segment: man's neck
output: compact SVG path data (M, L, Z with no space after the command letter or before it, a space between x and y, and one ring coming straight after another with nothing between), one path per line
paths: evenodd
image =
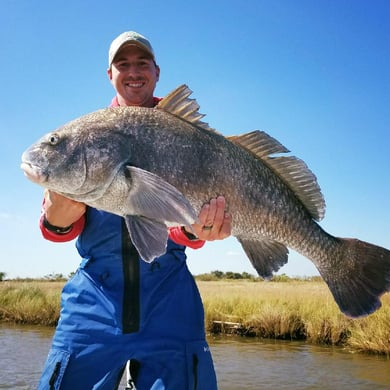
M145 107L150 108L155 106L155 100L153 96L152 96L148 99L145 101L141 103L136 103L128 101L117 95L116 97L119 106L132 106Z
M115 96L112 100L110 106L110 107L129 106L135 106L137 105L121 104L120 102L120 98L117 96ZM163 100L160 98L156 97L152 97L152 102L151 104L147 106L143 105L142 107L149 107L151 108L156 106L160 100Z

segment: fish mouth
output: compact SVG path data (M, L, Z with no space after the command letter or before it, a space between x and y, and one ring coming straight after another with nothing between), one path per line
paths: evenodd
M24 171L24 175L30 180L35 183L39 184L44 182L47 181L47 177L48 176L43 173L41 168L28 162L23 161L20 166L23 171Z

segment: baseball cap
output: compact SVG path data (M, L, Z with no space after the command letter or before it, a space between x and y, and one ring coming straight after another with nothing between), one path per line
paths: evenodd
M132 31L128 31L121 34L113 40L110 46L109 51L108 59L109 67L110 68L115 57L118 52L123 46L128 44L135 45L144 51L151 56L154 61L155 61L154 51L148 39L140 34L136 32Z

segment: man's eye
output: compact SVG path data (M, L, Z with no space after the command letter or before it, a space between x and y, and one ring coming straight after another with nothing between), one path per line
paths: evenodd
M129 66L127 62L120 62L119 64L118 62L116 66L119 68L125 68Z

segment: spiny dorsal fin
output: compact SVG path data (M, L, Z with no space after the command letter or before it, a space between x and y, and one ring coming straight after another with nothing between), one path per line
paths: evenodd
M253 131L253 132L237 136L226 137L227 139L249 151L253 154L270 168L286 183L308 210L313 218L319 221L324 217L325 209L325 202L319 186L316 177L302 160L294 156L272 156L273 154L286 153L290 152L287 148L266 133L261 131Z
M156 108L166 111L194 125L210 131L215 131L214 129L210 128L208 124L200 120L206 115L199 113L199 106L195 99L190 99L189 97L192 93L188 86L183 84L171 92L159 102Z

